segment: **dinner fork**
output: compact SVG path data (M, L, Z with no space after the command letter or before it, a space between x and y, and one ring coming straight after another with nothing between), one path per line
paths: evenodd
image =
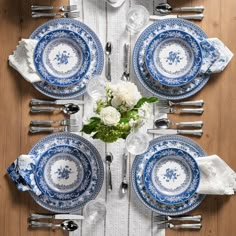
M203 224L198 223L200 224L180 224L164 223L160 223L162 224L157 224L158 229L167 229L165 228L174 229L194 229L198 230L196 229L201 229L202 225Z
M56 16L67 18L75 18L80 17L80 12L72 12L56 13L44 13L32 12L32 18L48 17L58 17Z
M50 126L54 124L57 124L63 126L78 126L80 121L77 119L65 119L63 120L56 120L58 121L50 120L32 120L30 124L31 125L41 125Z
M68 12L77 10L77 5L61 6L44 6L32 5L31 8L32 11L45 10L50 10L57 9L64 12Z
M44 127L34 126L30 126L29 132L32 133L49 132L77 132L79 131L79 127L77 126L71 126L55 127Z
M204 100L189 101L179 102L174 102L167 100L159 100L157 104L156 102L157 106L171 106L169 107L176 106L191 106L202 107L204 104Z

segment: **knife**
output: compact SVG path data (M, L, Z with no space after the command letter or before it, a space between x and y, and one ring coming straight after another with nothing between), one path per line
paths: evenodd
M191 15L168 15L164 16L156 15L150 15L149 19L152 20L161 20L171 18L178 18L192 20L199 20L201 21L204 17L204 15L202 14L195 14Z
M46 214L40 214L32 213L31 215L30 213L29 220L46 219L60 219L77 220L83 220L84 218L85 217L81 215L69 214L52 214L54 215Z
M147 132L151 134L164 135L169 135L178 134L187 135L202 136L203 132L203 130L202 129L192 130L185 130L169 129L162 130L160 129L148 129Z
M71 103L78 105L83 105L84 103L84 101L80 100L72 99L74 100L57 100L53 101L45 100L35 99L31 99L30 104L30 105L34 105L32 106L37 105L63 105Z

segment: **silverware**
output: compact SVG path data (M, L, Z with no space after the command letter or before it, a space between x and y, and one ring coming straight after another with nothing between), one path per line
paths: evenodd
M167 107L158 107L158 111L159 113L170 114L196 114L201 115L204 111L204 109L202 108L197 108L187 109L189 108L182 109L178 109L178 110L173 108Z
M108 169L107 172L107 177L108 187L108 191L112 191L112 177L111 168L111 164L113 160L113 156L111 152L108 152L106 155L106 161Z
M167 100L159 100L157 104L156 102L157 106L170 106L168 107L177 106L191 106L202 107L204 105L204 101L202 100L189 101L179 102L174 102Z
M124 81L129 81L129 77L130 71L129 66L130 60L129 62L130 58L130 46L129 44L125 44L124 47L124 71L121 78Z
M64 12L68 12L77 10L77 5L61 6L46 6L32 5L31 8L32 11L45 10L50 10L57 9Z
M48 132L77 132L79 131L79 127L77 126L71 126L55 127L46 127L34 126L30 126L29 132L31 133Z
M177 18L189 20L197 20L201 21L204 17L204 15L202 14L195 14L191 15L162 15L164 16L156 15L150 15L149 19L152 20L161 20L171 18Z
M201 215L189 216L181 216L173 217L162 215L156 215L158 216L154 216L154 222L157 222L159 224L163 223L167 223L169 221L188 221L201 222L202 218L202 216Z
M121 186L121 192L124 196L126 193L128 188L127 175L127 168L128 156L128 152L125 152L123 156L123 176Z
M35 221L31 221L29 222L29 226L34 228L37 227L55 228L61 228L66 231L74 231L78 229L78 226L74 221L70 220L66 220L61 223L59 224L48 223Z
M182 135L189 135L198 136L202 136L203 132L204 131L200 129L196 130L186 130L170 129L148 129L147 132L151 134L164 135L171 135L175 134Z
M44 13L32 12L32 18L48 17L57 17L72 18L76 18L80 17L80 12L72 12L56 13Z
M107 42L105 47L106 61L106 69L105 73L106 77L108 80L109 81L111 81L111 60L110 56L112 51L112 47L111 42Z
M161 223L163 224L159 224L157 225L158 229L167 229L165 228L174 229L201 229L202 225L203 224L179 224L165 223Z
M69 214L42 214L32 213L31 215L30 213L29 220L33 221L31 220L47 219L59 219L76 220L83 220L84 218L85 217L81 215Z
M66 114L70 114L69 115L77 113L80 109L80 107L78 105L72 104L69 103L69 104L62 105L64 106L60 108L52 107L44 107L38 106L40 107L34 106L32 106L30 110L32 113L43 112L48 112L61 111Z
M63 105L71 103L72 104L79 105L83 105L84 103L84 101L80 100L73 99L71 100L57 100L53 101L45 100L35 99L31 99L30 101L30 105Z
M50 126L54 124L56 124L62 126L78 126L80 122L78 119L66 119L64 120L59 120L55 121L51 120L32 120L30 124L31 125L41 125Z
M171 126L182 127L191 127L202 128L203 124L203 121L184 122L181 122L175 123L170 120L166 118L162 118L155 120L154 123L155 126L160 129L167 129L171 127Z
M202 13L204 11L204 7L203 6L187 7L173 8L167 3L162 3L158 4L155 8L155 9L157 13L166 14L173 12L193 12Z

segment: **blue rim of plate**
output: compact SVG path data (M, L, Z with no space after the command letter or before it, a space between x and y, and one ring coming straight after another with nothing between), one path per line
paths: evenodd
M193 158L199 158L207 155L202 148L198 144L194 142L189 138L178 135L165 135L152 140L150 143L148 150L144 153L136 156L132 165L131 176L132 187L136 195L141 202L149 209L159 214L164 215L168 215L172 216L184 214L194 209L201 204L205 197L205 195L196 193L190 198L184 202L179 204L169 205L161 203L156 200L149 195L146 190L145 186L143 182L143 169L145 165L147 160L156 152L160 150L172 147L188 152Z
M35 173L35 180L36 184L43 194L55 199L60 200L67 200L76 198L84 193L87 189L89 185L91 180L92 174L91 166L86 156L77 148L71 146L65 145L59 145L49 149L42 154L40 158L36 164ZM45 170L46 166L55 159L57 160L59 155L60 159L70 160L77 164L81 169L82 174L78 173L82 176L77 176L77 181L69 186L71 188L68 192L68 185L63 190L63 185L57 185L53 184L51 180L51 176L46 172L48 168ZM66 177L70 177L64 172L64 183L66 178ZM60 155L63 154L63 157ZM55 175L55 169L54 172Z
M38 27L30 36L31 39L39 40L46 34L53 30L62 29L67 29L79 34L86 42L89 46L91 58L91 64L93 64L92 70L90 67L88 72L82 79L79 83L66 87L61 87L52 85L44 81L36 82L32 85L41 93L49 97L56 99L67 99L78 98L86 92L86 85L88 81L92 75L98 75L102 73L104 62L104 57L103 48L101 43L96 34L86 25L78 20L64 18L66 19L54 19L47 22Z
M201 68L202 62L202 55L201 48L197 40L189 34L183 31L179 30L168 30L156 35L152 40L148 46L146 50L145 59L146 67L152 77L159 82L164 85L172 87L180 86L188 83L196 77L199 72ZM182 53L186 56L182 58L177 53L181 54L177 52L169 51L169 56L165 58L158 58L158 54L164 47L165 51L169 46L168 43L175 43L182 46L186 51ZM182 63L183 65L177 71L178 63L180 64L183 59L186 61ZM173 73L170 68L175 69ZM162 64L166 64L166 66L161 66Z
M210 77L209 75L199 75L189 83L185 85L178 87L169 87L161 84L157 81L152 78L147 71L145 64L145 52L146 48L154 36L159 33L171 29L176 29L181 30L190 34L198 40L199 42L207 38L207 36L199 27L192 23L188 21L180 19L163 19L165 20L158 21L147 27L141 34L137 40L134 48L132 57L134 70L137 77L140 82L149 92L158 97L163 99L176 100L184 99L189 97L193 95L199 91L205 86L208 81Z
M161 150L155 153L147 162L144 168L144 184L148 192L153 198L162 203L167 204L178 204L183 202L190 198L196 191L199 185L200 181L200 172L197 164L194 158L193 158L185 151L174 148L166 148L168 149ZM174 163L178 163L178 165L182 167L180 172L176 171L172 169L168 169L168 173L162 173L161 169L157 170L161 162L168 166L167 161ZM175 186L175 189L173 189L173 185L170 187L170 183L174 184L175 181L181 173L181 171L185 172L185 179L181 179L182 183ZM155 176L154 178L154 173L157 174L156 171L161 172L163 176ZM161 182L165 180L164 186Z
M83 38L78 34L72 31L68 30L61 29L52 31L42 37L38 42L35 48L34 53L34 64L38 73L39 73L42 79L53 85L62 87L66 87L74 84L79 82L87 72L89 68L90 64L90 53L89 48L87 44ZM66 52L65 48L51 58L53 53L53 47L58 49L60 43L66 44L73 48L70 52ZM67 65L71 65L71 68L65 68L69 66ZM73 58L77 57L77 60L73 59ZM74 63L72 67L72 61ZM69 58L74 57L71 59Z
M74 199L68 200L59 200L43 195L38 196L29 190L31 196L36 202L40 206L52 212L61 213L68 213L75 212L82 208L85 204L91 200L96 198L102 187L103 182L104 178L104 168L102 158L97 150L89 141L82 137L78 135L70 133L56 133L47 136L35 144L30 151L29 154L36 158L50 148L60 145L66 145L74 147L79 149L84 154L91 164L92 170L94 174L91 179L88 189L80 196Z

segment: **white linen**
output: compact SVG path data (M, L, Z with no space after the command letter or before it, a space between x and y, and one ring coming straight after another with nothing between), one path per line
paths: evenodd
M234 194L236 190L236 174L220 157L216 155L211 155L213 156L208 156L196 159L199 166L201 175L200 176L200 184L197 190L197 192L201 194L230 195Z

